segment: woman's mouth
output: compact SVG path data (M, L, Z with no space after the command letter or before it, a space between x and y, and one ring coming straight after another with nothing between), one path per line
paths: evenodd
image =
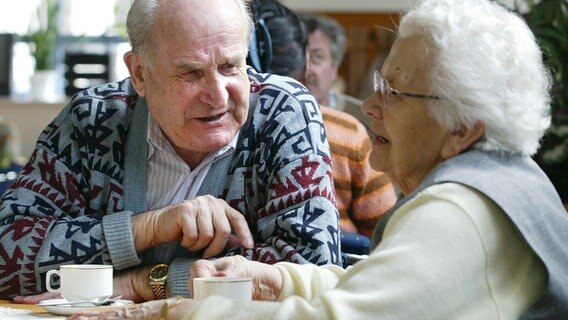
M381 136L376 136L375 138L375 142L379 144L383 144L390 143L388 142L390 141L385 138Z
M369 131L370 136L373 143L378 144L385 144L389 143L389 140L382 136L377 134L374 132Z

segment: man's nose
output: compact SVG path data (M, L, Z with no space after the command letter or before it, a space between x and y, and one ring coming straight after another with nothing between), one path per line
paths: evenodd
M226 77L218 73L214 73L205 77L202 86L202 94L201 99L203 102L216 107L223 106L226 104L228 97L228 89L227 87L228 83Z

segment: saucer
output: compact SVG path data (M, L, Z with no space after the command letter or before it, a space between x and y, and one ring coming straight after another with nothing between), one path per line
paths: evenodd
M51 299L47 300L44 300L37 304L37 305L42 307L52 314L61 315L72 315L79 312L83 312L97 310L97 311L102 309L128 305L133 304L133 301L129 300L122 300L122 299L114 301L111 305L107 306L71 305L64 305L68 301L65 299ZM57 303L57 305L44 306L40 303L51 304Z

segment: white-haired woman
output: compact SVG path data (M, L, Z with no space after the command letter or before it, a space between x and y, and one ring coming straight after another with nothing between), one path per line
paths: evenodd
M290 319L499 319L538 318L555 319L568 317L568 215L548 178L529 157L538 150L540 140L550 123L548 90L550 82L539 48L531 32L521 18L488 0L425 0L404 16L400 24L400 33L381 71L375 73L375 91L365 102L363 110L373 118L374 152L371 156L375 169L384 171L405 196L390 212L390 219L381 221L375 230L375 247L369 257L346 270L333 266L297 265L282 263L270 266L235 257L195 263L192 269L192 276L238 275L254 277L254 299L276 301L244 303L214 296L200 301L184 300L156 301L133 309L148 315L159 310L173 318Z

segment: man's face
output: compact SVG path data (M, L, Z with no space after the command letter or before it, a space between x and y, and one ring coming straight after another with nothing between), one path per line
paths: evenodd
M146 97L150 114L156 121L176 151L186 160L190 158L190 165L196 165L211 151L228 144L246 120L248 112L248 102L250 87L245 68L247 51L246 25L234 1L216 0L203 1L199 0L187 1L169 0L164 2L163 6L150 38L149 57L153 62L153 66L146 66L141 61L138 69L141 76L136 87L138 94Z
M328 94L337 76L338 66L334 64L331 53L331 41L323 32L318 29L311 33L308 38L308 60L306 74L306 85L321 105L329 105Z

